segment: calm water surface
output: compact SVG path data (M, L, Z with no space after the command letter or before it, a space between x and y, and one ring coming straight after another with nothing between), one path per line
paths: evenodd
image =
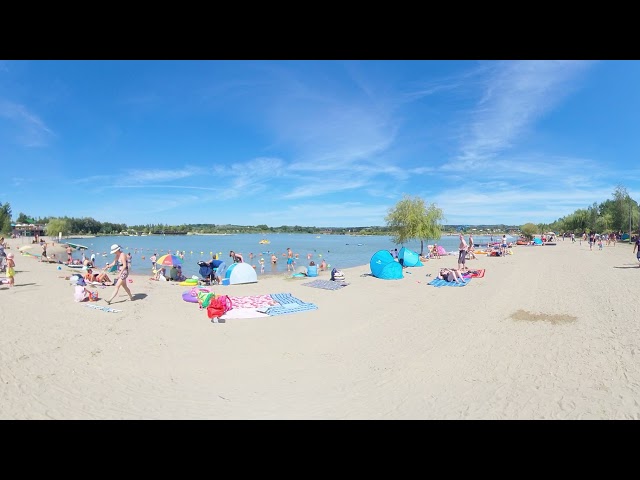
M324 259L330 265L340 269L368 264L373 254L382 249L392 250L403 246L394 244L389 236L324 235L302 234L272 234L265 236L254 234L237 234L235 235L188 235L110 236L80 239L67 238L70 242L77 243L88 247L87 258L95 251L97 258L96 265L101 266L113 259L113 255L109 254L110 246L115 243L121 244L125 253L132 253L132 272L138 274L151 274L151 263L149 258L154 252L159 256L168 253L185 252L182 269L186 276L198 275L198 260L210 260L212 254L219 254L220 258L230 263L229 251L233 250L243 255L245 262L255 266L260 277L260 257L265 259L265 275L286 273L286 260L282 255L289 246L297 257L296 266L309 264L308 254L317 264ZM457 252L458 244L458 236L445 236L436 242L447 250ZM420 241L411 241L404 246L420 254ZM478 236L473 238L476 244L485 244L490 240L489 236ZM271 252L277 254L278 262L274 267L270 262ZM269 240L270 244L258 244L261 239ZM74 258L80 258L80 252L74 251ZM514 241L514 237L508 236L509 241ZM495 241L502 236L493 236ZM255 258L250 258L252 252Z

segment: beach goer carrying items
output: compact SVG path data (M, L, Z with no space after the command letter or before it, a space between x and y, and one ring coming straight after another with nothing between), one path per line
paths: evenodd
M106 301L110 305L112 301L118 293L121 286L122 286L132 302L133 300L133 296L127 284L127 279L129 275L129 264L127 259L127 255L123 252L121 247L117 244L112 244L110 253L115 255L113 262L109 263L105 266L105 270L115 265L120 261L121 268L115 284L115 290L112 296Z

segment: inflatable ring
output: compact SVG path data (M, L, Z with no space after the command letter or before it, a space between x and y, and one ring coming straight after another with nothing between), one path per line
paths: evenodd
M202 291L209 292L212 290L205 288L191 288L193 289L186 290L182 295L182 299L187 302L194 303L198 303L197 291Z
M192 279L188 279L178 283L181 286L194 286L198 285L198 280Z

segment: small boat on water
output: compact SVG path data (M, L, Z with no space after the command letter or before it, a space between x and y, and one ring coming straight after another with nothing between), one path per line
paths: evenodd
M259 241L259 244L270 244L270 241L266 239L263 239Z
M82 245L69 242L66 242L69 246L77 250L86 250L89 248L87 247Z

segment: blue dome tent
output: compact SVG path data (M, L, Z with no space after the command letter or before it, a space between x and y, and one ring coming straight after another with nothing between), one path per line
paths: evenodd
M232 263L227 269L222 284L227 285L253 283L257 283L257 274L254 268L250 265L246 263Z
M389 280L394 279L399 279L403 278L402 267L399 263L395 261L391 253L387 250L380 250L373 255L370 261L370 266L372 275L378 278Z
M415 252L402 246L398 254L398 258L403 260L402 264L406 267L413 267L422 266L424 265L420 262L419 255Z

